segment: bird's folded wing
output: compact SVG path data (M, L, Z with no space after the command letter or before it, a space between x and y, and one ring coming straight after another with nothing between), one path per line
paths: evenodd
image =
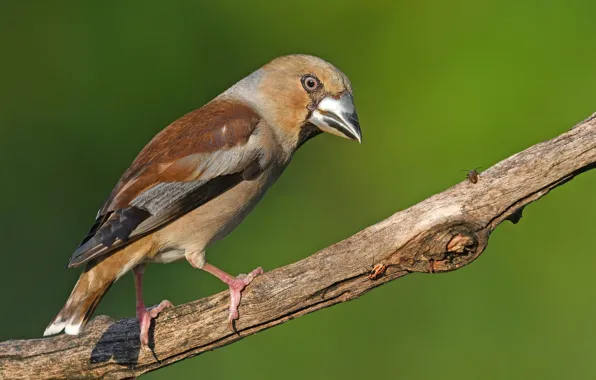
M72 267L109 253L159 228L216 197L236 185L249 175L254 175L255 170L262 170L264 163L258 161L263 155L260 146L250 137L258 134L260 120L256 112L248 106L230 101L215 101L182 117L163 130L146 146L123 176L98 214L96 221L86 237L73 254L68 266Z

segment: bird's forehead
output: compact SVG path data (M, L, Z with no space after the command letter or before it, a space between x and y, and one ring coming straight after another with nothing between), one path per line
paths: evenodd
M337 93L342 92L347 89L350 93L352 91L350 83L348 79L342 72L335 68L336 67L331 66L330 68L313 68L312 73L316 75L320 79L324 86L327 91L333 93Z

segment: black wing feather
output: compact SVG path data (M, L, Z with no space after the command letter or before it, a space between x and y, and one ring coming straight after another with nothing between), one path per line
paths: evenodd
M99 216L87 236L73 254L69 262L68 267L72 267L77 266L96 257L101 254L109 252L113 248L120 246L128 242L129 237L136 227L151 216L150 212L134 207L128 207L128 208L117 210L108 214Z
M74 252L67 267L74 267L100 256L110 253L166 225L185 214L215 198L238 184L244 179L241 172L236 174L222 175L210 180L173 204L167 209L155 216L145 210L133 206L118 210L98 217L90 231L81 244Z

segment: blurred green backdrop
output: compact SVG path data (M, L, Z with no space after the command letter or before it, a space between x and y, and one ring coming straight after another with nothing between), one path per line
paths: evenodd
M464 179L463 169L490 165L528 146L557 135L596 110L596 34L594 30L595 1L525 1L307 1L290 4L274 1L149 1L145 2L0 1L0 156L4 168L0 200L2 245L0 339L40 337L45 327L62 306L80 272L63 269L71 253L92 223L96 211L128 164L155 133L185 112L197 108L276 55L299 52L319 55L340 67L352 79L364 137L363 146L330 136L321 136L303 147L288 170L243 225L207 253L210 261L234 274L262 265L267 271L302 258ZM594 228L596 173L588 172L527 208L520 225L503 224L493 235L489 248L472 266L444 275L412 275L389 284L354 301L303 317L234 344L146 375L146 379L187 378L221 379L386 378L420 379L593 378L596 332ZM167 297L177 305L225 289L219 281L182 263L149 267L146 277L146 300L150 305ZM130 274L113 286L97 311L117 318L134 315L133 281Z

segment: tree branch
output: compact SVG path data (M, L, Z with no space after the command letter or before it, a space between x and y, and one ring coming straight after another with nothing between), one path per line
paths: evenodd
M583 172L596 167L596 113L564 134L514 155L483 172L475 184L467 180L408 209L400 212L298 262L274 270L256 278L243 294L236 334L226 328L228 293L224 292L164 311L154 323L154 352L140 351L138 322L132 318L115 321L106 316L96 317L80 336L59 336L45 339L15 340L0 343L0 378L12 379L99 378L119 379L130 378L231 343L252 334L322 308L353 299L382 284L414 272L442 272L455 270L475 260L486 248L490 234L500 223L508 219L517 224L524 207ZM375 273L367 272L374 257L376 261Z

